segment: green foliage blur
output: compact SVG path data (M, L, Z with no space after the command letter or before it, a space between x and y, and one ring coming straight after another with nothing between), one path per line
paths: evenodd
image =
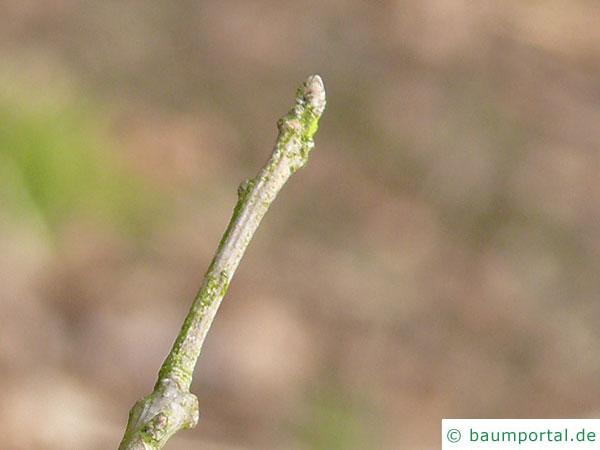
M0 200L17 220L32 221L55 235L67 220L92 220L126 233L136 234L142 232L152 218L152 209L157 207L160 200L141 179L129 170L118 157L116 142L108 137L107 126L94 103L88 99L62 92L50 93L17 88L0 96Z

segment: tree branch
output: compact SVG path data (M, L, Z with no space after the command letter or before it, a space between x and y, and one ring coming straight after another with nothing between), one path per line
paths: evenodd
M181 429L194 428L198 421L198 399L189 392L194 368L209 329L234 273L249 243L261 220L283 185L295 171L304 166L314 145L313 139L326 103L324 86L319 75L313 75L297 90L295 107L277 122L279 131L272 157L256 176L241 183L238 189L238 200L228 227L224 234L202 284L171 350L160 370L153 392L136 403L130 411L128 425L118 450L157 450L162 448L171 436Z

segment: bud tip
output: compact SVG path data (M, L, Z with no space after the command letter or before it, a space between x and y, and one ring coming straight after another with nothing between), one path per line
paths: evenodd
M319 75L315 74L308 77L305 83L304 93L307 100L312 107L314 112L319 116L323 113L326 103L326 98L324 86L322 79Z

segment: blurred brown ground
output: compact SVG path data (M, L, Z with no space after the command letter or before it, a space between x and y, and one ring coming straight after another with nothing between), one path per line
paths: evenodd
M309 165L290 181L261 226L223 304L197 368L193 389L200 399L201 420L197 429L176 435L168 449L438 449L441 417L595 417L600 411L600 26L600 4L594 0L494 1L189 1L108 0L99 2L0 0L0 433L3 450L116 448L132 403L149 392L230 215L238 182L255 173L268 156L275 136L275 121L290 108L296 86L310 73L319 73L325 81L329 102Z

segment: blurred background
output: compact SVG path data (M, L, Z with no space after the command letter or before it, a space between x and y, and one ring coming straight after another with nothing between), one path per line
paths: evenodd
M497 418L592 417L600 415L600 154L600 5L595 0L417 1L144 1L0 0L0 432L3 449L116 449L132 403L150 391L232 212L239 181L255 174L269 156L276 134L275 121L292 106L296 87L311 73L320 73L327 88L328 104L309 164L290 180L260 227L222 305L197 367L193 389L200 399L201 419L197 429L177 434L167 448L238 450L437 449L441 417Z

